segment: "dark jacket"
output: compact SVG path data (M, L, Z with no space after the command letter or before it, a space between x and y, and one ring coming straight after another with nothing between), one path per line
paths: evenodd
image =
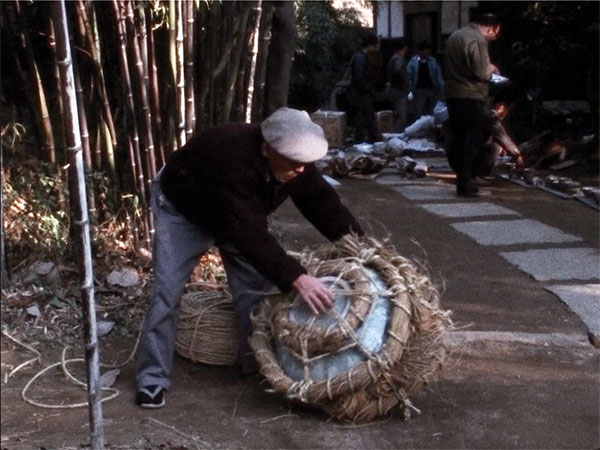
M351 72L352 76L351 81L351 87L357 95L374 95L375 88L370 71L370 61L368 55L363 50L359 50L353 54L351 61Z
M434 91L441 91L444 87L444 80L438 63L433 57L429 56L427 59L427 66ZM408 87L410 91L415 91L418 85L419 79L419 63L420 59L419 55L414 55L409 61L407 65L407 69Z
M278 183L270 173L267 160L261 153L262 136L259 125L229 124L210 128L195 136L181 149L171 155L161 175L161 188L180 213L201 228L214 234L216 239L232 243L251 264L264 276L285 292L291 290L293 281L306 270L293 258L287 255L275 238L268 231L267 217L290 196L303 215L329 240L334 241L352 230L361 233L361 229L354 217L341 203L337 194L319 173L314 164L306 165L303 173L287 183Z
M406 61L403 55L399 53L397 53L392 56L388 62L386 70L386 82L390 84L393 88L404 91L408 90L407 68Z

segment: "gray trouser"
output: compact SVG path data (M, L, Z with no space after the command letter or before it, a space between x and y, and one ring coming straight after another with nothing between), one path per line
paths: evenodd
M219 248L227 274L230 288L234 299L239 331L239 344L238 361L245 373L254 369L255 361L246 341L251 331L250 313L253 308L263 297L257 292L267 292L272 288L272 284L259 274L240 254L233 245L221 242L215 242L215 237L191 222L179 213L161 191L158 178L152 184L151 205L155 220L155 233L153 247L154 281L151 301L146 317L137 355L136 379L138 387L157 385L169 388L179 312L180 301L185 285L199 258L213 244Z

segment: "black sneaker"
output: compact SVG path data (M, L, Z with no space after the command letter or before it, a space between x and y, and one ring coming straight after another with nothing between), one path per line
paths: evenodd
M135 403L143 408L161 408L165 406L166 402L165 403L164 393L165 389L163 387L156 385L150 385L141 388L137 391L135 399Z

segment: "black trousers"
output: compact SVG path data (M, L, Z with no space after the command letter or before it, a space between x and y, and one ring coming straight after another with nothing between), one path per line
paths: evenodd
M485 171L491 167L489 161L494 158L491 147L486 145L490 136L489 129L487 107L484 101L458 98L448 98L447 103L449 115L448 124L451 138L447 146L447 155L450 166L457 173L457 188L464 188L470 186L474 176L487 175Z
M368 93L361 93L351 88L349 94L350 106L352 113L355 129L355 141L365 141L374 142L382 140L382 136L378 129L376 122L372 94Z

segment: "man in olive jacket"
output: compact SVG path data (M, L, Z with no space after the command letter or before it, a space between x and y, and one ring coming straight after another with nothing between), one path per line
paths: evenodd
M449 114L449 126L454 136L454 144L447 149L449 160L454 161L457 178L456 184L457 196L477 196L478 188L473 179L473 168L477 153L487 138L486 131L489 116L486 102L489 90L489 83L492 73L498 73L498 69L490 61L488 50L488 42L497 39L501 28L498 18L492 14L484 14L477 21L452 33L447 42L446 51L445 95Z
M187 281L200 256L214 244L220 249L235 305L240 337L238 359L244 373L256 371L256 362L246 341L251 331L250 311L274 285L284 292L295 290L315 315L333 306L333 296L319 279L309 275L300 263L288 255L268 230L267 216L290 197L303 215L329 240L334 241L351 232L362 233L360 226L333 189L322 177L313 163L326 154L328 146L322 128L312 122L307 112L281 107L260 125L230 124L210 128L193 137L186 145L172 155L152 185L152 208L155 219L155 232L153 252L154 282L151 302L146 317L137 358L136 377L138 388L135 403L143 407L156 409L165 405L164 391L169 388L180 299Z

